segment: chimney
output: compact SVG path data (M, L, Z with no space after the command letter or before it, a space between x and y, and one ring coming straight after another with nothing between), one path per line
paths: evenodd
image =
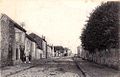
M23 22L20 24L22 28L25 27L25 23Z
M42 39L45 40L45 36L42 35Z

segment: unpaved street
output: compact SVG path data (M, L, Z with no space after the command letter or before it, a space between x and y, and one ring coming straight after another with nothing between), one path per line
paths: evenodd
M81 72L77 67L73 60L70 58L61 58L59 59L55 59L44 64L41 64L27 70L22 71L13 75L8 76L10 77L83 77L83 76Z

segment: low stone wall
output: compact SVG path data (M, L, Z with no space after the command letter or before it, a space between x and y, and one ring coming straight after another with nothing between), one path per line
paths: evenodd
M110 67L120 70L120 59L119 61L120 57L119 54L120 56L119 51L118 49L109 49L111 50L107 50L99 51L97 49L95 53L90 53L87 51L85 51L84 56L81 56L84 58L90 61L94 62L98 64L105 65L109 67Z

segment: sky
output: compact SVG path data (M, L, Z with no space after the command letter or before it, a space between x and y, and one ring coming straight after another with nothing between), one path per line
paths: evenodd
M83 27L84 29L84 24L86 24L86 22L84 21L88 20L89 15L93 10L96 6L100 5L102 1L92 0L0 0L0 13L4 13L8 15L11 18L19 24L21 24L23 21L25 24L24 28L29 32L26 33L32 33L32 32L37 34L40 36L44 35L45 36L47 41L48 41L48 44L59 45L63 45L61 46L67 47L71 49L73 53L76 53L77 49L77 45L78 47L81 43L81 42L79 38L82 32Z

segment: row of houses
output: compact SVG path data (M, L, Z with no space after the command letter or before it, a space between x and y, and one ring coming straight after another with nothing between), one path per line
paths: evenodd
M71 56L72 52L69 48L61 46L54 46L54 56L57 57L58 57Z
M19 64L25 61L34 60L36 59L49 58L62 56L66 56L70 54L67 53L71 50L67 48L63 48L62 46L57 46L49 45L46 40L45 37L46 36L41 36L41 37L34 33L27 34L27 31L22 27L23 25L24 24L20 25L18 24L5 14L1 14L0 23L0 54L1 52L0 57L0 66L5 66Z
M0 23L0 54L1 52L0 57L0 66L4 66L18 64L24 61L26 57L26 60L29 60L27 59L30 55L31 56L31 60L45 58L49 57L49 58L53 56L54 53L53 46L48 45L46 40L44 36L40 37L37 35L33 33L29 34L27 34L27 31L22 27L23 26L18 24L5 14L1 14ZM48 55L47 53L48 51Z

